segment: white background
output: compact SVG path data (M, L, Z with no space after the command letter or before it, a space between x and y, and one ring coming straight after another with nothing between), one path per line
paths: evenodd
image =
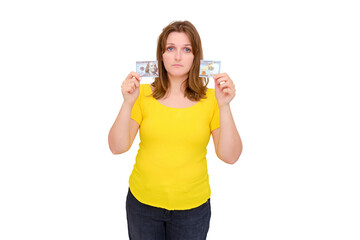
M231 104L233 115L244 146L243 154L235 165L227 165L216 157L211 138L208 147L208 163L212 196L212 216L208 239L242 239L246 240L269 239L360 239L360 185L359 122L360 10L355 1L321 1L317 0L289 1L177 1L82 1L78 0L46 1L4 1L0 2L0 122L0 195L0 239L127 239L127 227L125 205L128 183L138 148L138 135L129 153L113 156L108 147L107 135L122 105L121 83L129 72L135 70L135 60L155 60L157 37L165 26L174 20L189 20L196 26L202 38L205 59L222 60L222 71L227 72L236 84L237 94ZM151 79L144 79L142 83L150 83ZM209 87L215 87L211 80Z

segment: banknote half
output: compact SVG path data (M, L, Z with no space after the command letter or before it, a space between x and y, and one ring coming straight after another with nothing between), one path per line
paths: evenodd
M211 77L216 74L220 73L220 71L221 61L202 60L201 60L200 63L200 68L199 77Z
M136 72L142 77L158 77L158 62L156 61L136 61Z

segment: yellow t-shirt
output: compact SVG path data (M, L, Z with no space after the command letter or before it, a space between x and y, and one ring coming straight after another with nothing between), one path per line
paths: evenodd
M207 89L207 99L202 99L193 106L186 108L174 108L165 106L159 102L153 97L149 96L152 92L150 84L141 84L139 96L132 109L131 116L139 125L140 142L135 164L129 179L129 186L132 193L139 201L145 204L170 210L183 210L197 207L206 202L210 197L211 192L209 182L206 155L211 132L215 129L220 127L220 117L218 104L215 95L215 90L211 88Z

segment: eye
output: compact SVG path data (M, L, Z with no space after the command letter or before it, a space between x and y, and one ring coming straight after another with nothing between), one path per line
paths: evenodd
M171 47L168 47L167 50L169 51L171 51L175 48Z
M187 53L191 52L191 49L190 48L185 48L185 52L189 52Z

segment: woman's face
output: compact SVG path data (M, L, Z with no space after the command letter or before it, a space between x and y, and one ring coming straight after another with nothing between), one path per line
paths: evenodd
M191 67L193 63L194 56L192 50L191 42L186 33L182 32L171 32L166 40L166 44L165 51L163 54L163 62L169 76L172 77L187 77Z

